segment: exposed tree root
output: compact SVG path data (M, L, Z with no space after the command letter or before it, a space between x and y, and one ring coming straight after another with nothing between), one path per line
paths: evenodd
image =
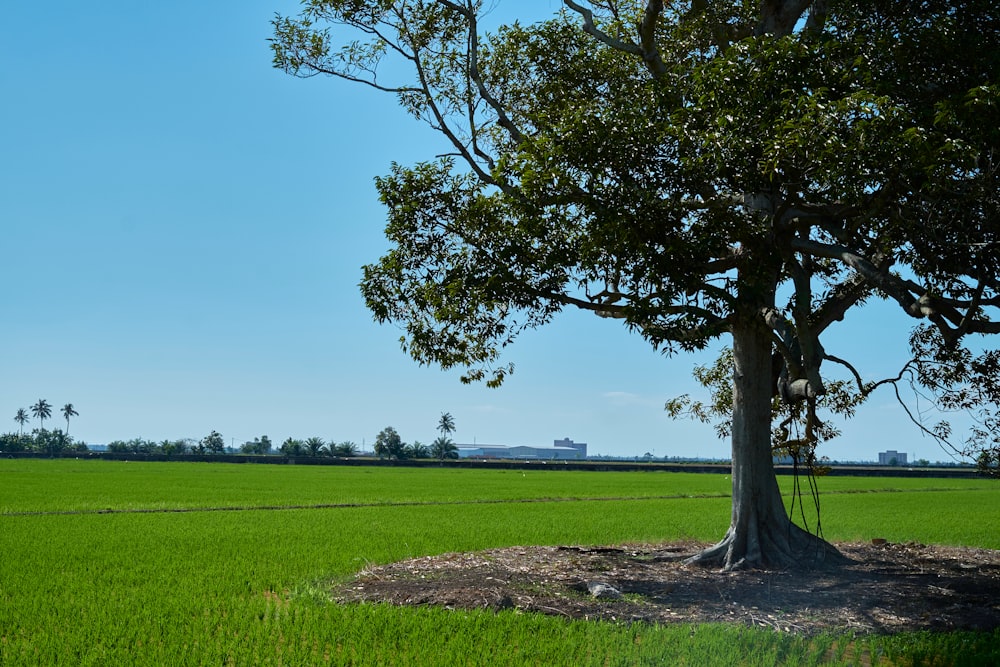
M756 522L750 522L742 531L733 525L720 542L688 559L685 563L719 567L725 571L748 569L808 569L848 563L849 559L831 544L797 526L786 518L779 527L772 524L760 525Z

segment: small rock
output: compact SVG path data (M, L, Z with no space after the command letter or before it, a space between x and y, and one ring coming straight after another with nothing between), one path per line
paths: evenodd
M493 603L492 607L497 610L510 609L514 608L515 606L513 599L508 595L504 595Z
M604 598L617 599L621 598L622 594L621 592L609 584L601 582L587 582L587 588L590 594L595 598Z

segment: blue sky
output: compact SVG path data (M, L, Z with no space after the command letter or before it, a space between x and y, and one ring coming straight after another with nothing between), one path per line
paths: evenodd
M699 392L689 375L694 364L709 362L713 354L663 358L617 323L569 312L545 329L525 335L508 352L518 370L499 390L459 384L458 374L415 365L398 347L399 329L374 324L357 291L361 265L375 260L387 247L373 177L387 173L391 162L411 163L443 151L439 137L397 109L392 98L330 79L297 80L271 68L267 41L274 12L295 13L299 3L287 0L139 3L116 0L88 2L8 3L0 29L0 218L5 254L0 266L0 302L5 316L0 338L4 380L0 384L0 430L17 430L13 415L43 397L57 408L70 401L79 412L70 434L93 444L129 438L201 438L214 428L235 445L265 433L276 443L291 435L370 444L380 429L392 424L406 441L431 441L441 412L455 416L458 442L546 445L563 436L589 443L591 454L727 456L729 445L716 439L710 427L666 418L661 406L673 395ZM879 450L895 449L933 460L947 458L934 442L918 435L887 392L873 400L823 453L837 459L873 460ZM887 306L863 318L871 330L845 326L826 343L830 353L856 360L868 378L893 373L904 360L907 321ZM507 0L500 8L544 16L559 3Z

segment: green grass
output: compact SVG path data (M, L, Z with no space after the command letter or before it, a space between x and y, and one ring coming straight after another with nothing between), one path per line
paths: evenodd
M426 469L312 467L74 461L1 460L0 471L0 665L216 664L233 665L365 664L449 665L876 664L881 656L906 664L989 664L997 662L1000 633L911 634L888 638L821 637L805 639L758 630L721 626L652 627L580 622L509 612L452 612L440 609L329 604L322 598L323 582L350 575L366 565L428 554L522 544L598 544L686 538L709 541L720 537L728 521L728 480L718 475ZM825 532L830 539L886 539L1000 547L1000 488L988 481L831 478L822 481ZM212 512L94 513L103 510L349 505L354 506ZM83 514L21 514L70 510ZM518 502L557 497L562 502Z
M260 507L358 503L457 502L558 498L649 497L668 495L729 495L731 483L722 475L670 474L670 484L664 484L665 473L580 472L560 471L556 476L545 470L463 470L450 468L362 467L265 465L206 465L202 463L156 463L66 459L50 460L20 460L0 459L0 513L79 510L223 507ZM60 488L57 496L38 483L38 474L58 470Z

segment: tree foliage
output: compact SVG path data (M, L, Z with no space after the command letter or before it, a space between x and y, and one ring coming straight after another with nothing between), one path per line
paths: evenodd
M79 416L79 414L74 407L73 403L66 403L62 409L61 412L66 421L67 425L66 433L69 434L69 426L70 418L75 416Z
M438 422L437 431L444 437L449 437L455 431L456 427L454 418L450 413L446 412L441 414Z
M397 459L403 459L407 457L406 444L401 438L395 428L388 426L381 431L377 436L373 447L374 453L378 458Z
M431 450L429 446L415 440L413 443L405 446L403 453L403 458L414 459L425 459L431 457Z
M443 435L435 439L430 446L430 456L441 461L448 459L455 459L459 458L459 454L458 449L454 442L447 437Z
M537 26L506 25L485 39L478 32L478 2L308 2L300 19L275 19L275 64L297 75L332 74L395 92L404 108L441 130L453 144L454 154L411 167L398 166L377 185L391 217L386 233L395 246L379 263L365 267L363 292L377 319L399 321L407 327L406 348L419 362L468 367L467 378L499 383L511 367L494 363L519 331L542 324L567 305L618 318L663 350L699 348L732 328L743 301L753 300L750 315L765 320L788 370L783 391L793 398L824 393L820 365L828 358L818 339L825 329L870 297L894 299L909 316L930 320L951 346L970 333L996 333L1000 328L984 311L997 305L996 148L998 138L997 21L992 2L927 2L905 7L883 2L780 3L763 17L747 2L663 6L657 2L567 3L568 12ZM414 70L413 81L390 86L374 76L390 53L402 57ZM358 27L371 38L336 47L323 21ZM635 16L656 24L630 41ZM761 294L741 294L738 286L753 282ZM788 284L788 299L778 299L775 286Z
M23 427L29 420L28 412L23 408L19 408L16 413L14 419L19 425L19 434L23 434Z
M328 446L329 455L339 457L352 457L358 455L358 448L355 442L349 441L344 441L337 443L331 442Z
M266 455L270 454L273 446L269 436L263 435L245 443L240 447L241 453L247 454Z
M32 415L40 421L40 429L44 430L44 420L51 417L51 406L46 399L39 399L35 404L31 406Z
M199 450L211 454L221 454L225 453L225 445L224 440L221 434L214 430L199 441Z

